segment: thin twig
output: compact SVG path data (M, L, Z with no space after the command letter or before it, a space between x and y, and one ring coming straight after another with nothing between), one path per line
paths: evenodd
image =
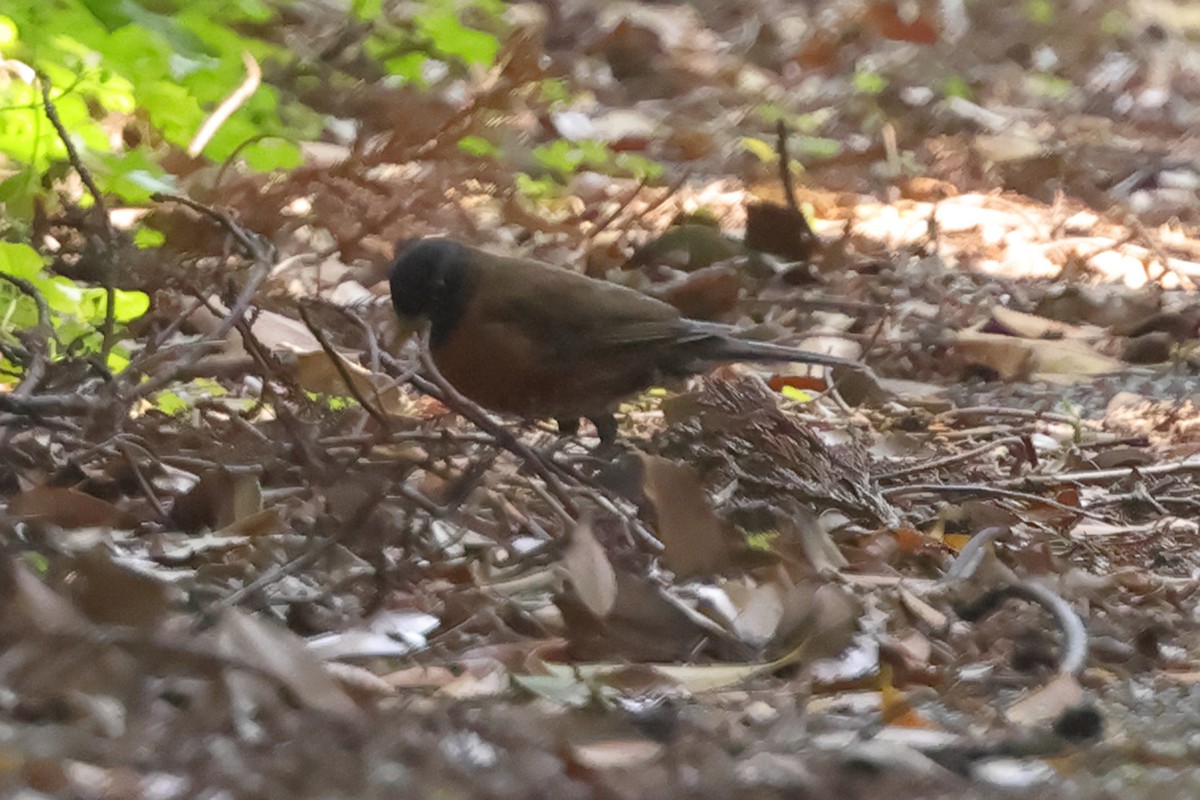
M776 130L778 139L777 149L780 165L780 171L781 183L785 197L785 203L792 212L798 215L802 215L795 192L794 180L790 167L790 158L788 144L788 131L785 122L781 119L777 121Z
M107 357L114 343L115 315L115 289L113 275L112 252L117 239L103 196L90 171L84 164L66 128L57 114L56 107L50 97L52 85L47 75L39 73L39 81L42 92L44 112L56 131L66 150L70 162L93 198L95 215L98 219L104 236L105 251L102 258L101 275L106 297L105 317L103 321L101 355Z
M1069 472L1054 474L1032 474L1010 479L999 481L998 485L1005 487L1032 483L1039 484L1054 484L1065 483L1090 484L1115 482L1126 479L1147 476L1157 476L1187 472L1200 472L1200 457L1194 457L1180 461L1144 466L1087 471Z
M152 485L143 472L130 450L135 445L125 442L118 445L118 449L131 469L144 495L154 510L160 522L165 522L169 519L169 515L159 499Z
M1024 437L1018 436L1009 436L988 442L971 450L931 460L879 474L872 476L877 480L890 480L971 460L978 456L983 455L997 448L1024 441Z
M246 229L236 223L226 214L212 207L181 195L157 192L151 195L151 200L158 202L170 201L183 205L211 218L230 233L243 247L250 257L259 262L272 260L262 239L256 235L252 238ZM292 262L290 258L279 265L281 269ZM291 257L295 259L308 258L304 254Z
M1080 618L1066 601L1054 591L1043 584L1029 580L991 590L967 607L959 610L959 616L968 621L976 621L995 611L1006 598L1015 597L1028 600L1039 604L1054 616L1062 635L1060 648L1059 671L1064 674L1078 675L1086 665L1088 646L1088 638L1086 628Z
M999 487L979 484L909 484L901 486L885 488L880 491L881 496L889 500L905 495L926 493L937 494L969 494L1000 497L1042 504L1075 514L1095 519L1105 519L1101 516L1081 507L1068 505L1055 500L1038 495Z
M271 271L272 263L263 259L257 262L242 290L235 300L227 315L208 338L213 341L222 341L242 318L251 304L259 288ZM131 393L132 399L144 398L160 390L174 381L177 375L194 366L207 351L202 348L195 348L182 358L174 368L149 378L133 387ZM295 260L307 259L307 254L299 254L283 261L280 266ZM140 379L140 372L130 377L135 380ZM128 368L122 375L130 374Z
M243 52L243 62L246 68L246 78L213 112L205 121L188 146L187 153L193 159L201 153L215 134L229 117L248 100L260 85L262 76L261 67L249 52Z
M335 369L348 390L371 417L378 423L385 434L391 431L391 425L387 417L374 404L370 402L360 390L345 364L342 357L329 342L323 331L318 328L305 307L304 303L299 303L298 310L303 322L316 339Z
M948 410L939 414L938 418L972 416L997 417L1011 417L1061 423L1071 425L1081 424L1080 418L1064 414L1045 411L994 406L976 406Z
M36 346L30 348L30 361L24 370L21 382L12 390L11 395L22 396L30 395L36 390L45 374L48 362L48 354L47 341L53 338L57 343L57 337L50 321L50 311L47 302L39 290L31 282L19 277L0 272L0 278L8 282L34 302L37 315L37 322L34 332L36 336Z
M630 190L611 212L593 226L586 234L586 238L590 240L594 238L612 224L625 210L648 184L648 180L644 178Z
M691 174L690 169L675 180L656 198L649 203L640 213L638 219L642 218L667 202L671 197L675 196ZM590 240L613 223L630 203L637 197L638 191L629 195L626 201L621 203L618 208L611 212L588 232L587 237Z
M442 375L433 362L427 343L427 336L423 336L419 351L419 357L425 376L413 376L412 381L419 389L435 395L453 411L459 414L478 427L492 435L501 446L525 461L528 466L546 482L547 486L572 513L578 513L573 500L557 473L561 468L543 458L535 451L521 441L502 425L494 421L476 404L463 395Z

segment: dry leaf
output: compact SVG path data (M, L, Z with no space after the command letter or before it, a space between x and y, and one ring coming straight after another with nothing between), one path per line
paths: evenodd
M95 622L146 629L153 628L165 615L170 608L168 587L162 582L146 575L136 573L114 562L110 553L101 548L96 548L73 559L72 569L76 578L70 582L70 591L77 607Z
M99 527L132 528L137 520L130 514L103 500L71 488L46 486L39 486L19 494L9 502L7 510L10 515L19 519L40 521L58 525L64 528Z
M90 627L89 622L69 601L53 591L34 575L19 560L5 559L0 566L0 624L4 629L24 634L34 631L54 633L85 630Z
M589 610L599 618L605 618L615 605L617 597L617 585L615 572L603 548L594 536L590 522L580 522L572 532L562 557L562 564L571 580L572 586L579 598Z
M376 374L339 354L340 363L359 394L383 413L395 416L411 416L414 412L414 403L392 379L385 375ZM307 391L323 395L348 396L352 393L347 387L340 371L324 350L295 354L293 365L293 374L298 384Z
M1073 675L1066 673L1060 673L1047 684L1027 694L1007 709L1004 715L1013 723L1028 726L1039 725L1058 718L1063 712L1080 702L1084 695L1083 689Z
M570 748L571 758L578 764L586 768L599 770L608 769L626 769L643 765L659 757L663 750L663 744L645 739L617 740L599 741L581 745L575 745Z
M218 651L222 654L254 666L286 686L306 706L342 717L356 717L359 709L326 668L324 663L309 652L303 640L285 629L262 621L236 609L227 609L221 615L214 629ZM227 672L232 693L245 696L248 690L242 681L234 680L237 670Z
M1101 332L1097 329L1089 330L1085 328L1014 310L1001 306L994 306L991 311L992 322L987 327L993 332L1001 332L994 329L998 326L1009 335L1031 339L1060 339L1064 338L1093 339L1098 338Z
M681 578L719 573L734 567L736 555L746 549L713 512L694 468L660 457L641 454L644 470L643 491L655 507L657 522L656 531L665 548L661 556L664 565Z
M219 467L204 473L197 484L176 500L171 512L172 520L187 532L204 528L217 529L227 528L242 519L262 511L261 487L256 476L242 473L236 474Z

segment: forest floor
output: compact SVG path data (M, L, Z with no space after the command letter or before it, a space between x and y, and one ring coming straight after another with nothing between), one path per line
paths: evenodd
M1200 491L1200 304L1197 22L1181 7L1091 3L1086 16L1030 21L1011 4L902 19L888 3L828 3L818 12L762 0L757 17L723 3L517 6L498 66L438 93L376 84L328 101L328 112L359 125L354 141L306 143L307 164L271 178L210 167L191 175L196 210L164 201L146 221L167 234L162 249L130 257L125 285L153 292L152 310L126 333L140 380L101 375L83 359L56 361L0 402L0 491L6 511L0 642L0 784L24 797L816 798L1200 796ZM778 341L863 360L880 380L838 383L811 369L734 365L623 405L617 456L589 434L560 441L546 424L484 415L423 371L418 342L399 337L384 279L397 242L432 233L620 281ZM580 168L554 197L519 182L513 164L532 143L593 139L667 167L657 182ZM704 209L726 233L717 252L661 237L677 216ZM68 213L42 223L63 243L87 239ZM780 151L805 167L788 191L779 177ZM570 105L546 97L548 76L573 88ZM498 157L482 160L459 143L487 138ZM1103 32L1101 17L1128 14L1124 36ZM812 229L802 236L789 191Z

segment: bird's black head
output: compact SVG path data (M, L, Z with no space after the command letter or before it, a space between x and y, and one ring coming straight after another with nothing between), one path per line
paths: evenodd
M395 261L390 274L390 288L393 305L397 313L403 320L412 321L427 319L431 321L431 344L435 347L445 342L463 315L470 290L469 281L472 252L462 244L446 239L423 239L404 249Z

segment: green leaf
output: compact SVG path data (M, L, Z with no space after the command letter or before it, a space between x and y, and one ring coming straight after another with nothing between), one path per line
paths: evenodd
M761 139L750 137L742 137L740 141L741 146L765 164L769 164L778 160L778 155L775 146Z
M454 11L438 11L419 15L415 20L419 31L428 37L434 49L444 55L458 58L470 65L491 65L499 48L499 42L495 37L487 33L463 26Z
M114 294L114 320L119 323L127 323L143 315L149 308L149 296L144 292L115 289ZM100 287L91 287L82 290L79 305L79 314L86 320L95 325L102 323L106 317L107 291Z
M810 402L815 399L816 395L811 391L791 386L786 385L780 388L780 392L785 398L799 402L805 403Z
M118 374L125 370L130 364L130 358L128 353L122 348L114 347L109 353L106 359L106 365L109 371L114 374Z
M859 93L874 96L880 94L886 89L888 82L886 78L878 73L869 71L860 71L855 73L853 80L854 87Z
M229 391L219 383L211 379L205 378L199 378L176 387L170 391L163 391L152 395L150 401L156 409L163 413L174 416L185 412L195 405L197 401L227 396Z
M352 0L351 7L352 12L356 18L362 21L372 21L382 17L382 0Z
M1053 23L1056 13L1055 4L1049 0L1026 0L1025 6L1025 10L1028 17L1032 22L1044 25L1048 25Z
M571 99L571 92L566 81L560 78L547 78L542 81L539 87L539 92L541 101L548 104L565 103Z
M44 262L41 256L31 247L25 244L0 242L0 272L19 278L31 279L41 273L44 267Z
M79 314L84 290L68 279L56 276L50 276L42 273L29 279L42 294L51 310L62 313L73 315Z
M419 52L410 52L396 57L385 59L384 65L390 75L402 78L405 82L420 86L425 84L422 70L425 63L430 59L426 54Z
M661 178L664 170L662 164L634 153L623 152L616 154L613 165L621 171L641 181L652 181Z
M12 47L17 40L18 34L18 29L14 20L4 15L0 15L0 47L7 51Z
M1028 76L1028 85L1031 92L1051 99L1060 101L1069 98L1075 89L1074 85L1067 79L1045 73L1039 73Z
M151 401L155 408L161 412L170 416L174 416L182 413L189 408L189 403L179 395L173 392L164 391L154 395Z
M149 249L161 246L165 241L165 236L162 232L152 228L146 227L140 227L134 235L134 243L140 249Z
M515 177L515 184L518 191L522 196L535 200L550 199L560 196L564 188L550 177L535 178L525 173L517 173Z
M951 75L946 77L942 84L941 90L943 95L948 98L955 97L969 100L974 97L974 93L971 89L970 85L966 79L959 75Z
M842 143L838 140L824 137L806 136L791 137L792 151L797 155L817 159L828 159L837 156L842 150Z
M299 146L293 142L276 137L268 137L244 148L241 152L241 156L252 169L261 172L268 172L280 169L290 169L299 166L303 163L303 156Z
M492 142L482 137L471 135L464 138L458 141L457 146L466 152L474 156L481 157L499 158L500 154L499 148Z

